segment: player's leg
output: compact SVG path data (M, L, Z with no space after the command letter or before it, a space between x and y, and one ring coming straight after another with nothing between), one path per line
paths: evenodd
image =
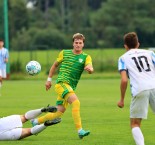
M36 127L30 128L17 128L11 129L7 131L0 132L0 140L17 140L25 138L32 135L35 135L41 132L45 129L46 129L47 126L49 126L57 124L61 122L61 119L59 118L51 121L47 121L43 124L39 125L34 126Z
M57 106L57 112L53 113L47 113L47 114L32 121L32 125L34 126L35 125L43 123L48 120L53 120L53 119L61 117L66 110L67 106L68 106L68 102L65 100L65 96L69 91L67 87L61 83L60 84L56 84L55 86L55 90L58 95L56 104Z
M137 96L133 97L131 102L130 109L130 115L131 121L130 119L131 124L132 132L133 137L137 145L144 145L144 137L140 128L141 123L142 119L147 119L148 110L149 100L149 93L150 95L149 91L144 91L140 93Z
M0 119L0 140L15 140L19 139L22 132L22 129L21 129L23 125L21 121L21 119L20 115L9 115L11 116L4 117Z
M3 79L4 78L8 77L6 75L6 69L0 69L0 87L2 87L2 83Z
M68 105L68 103L72 105L72 114L75 125L77 130L78 130L79 136L80 138L84 138L83 137L88 135L91 132L83 130L82 127L81 123L80 110L80 103L76 95L75 94L75 93L71 86L65 83L60 83L55 85L55 90L59 96L57 103L61 103L59 104L63 103L62 104L66 109Z
M41 132L45 129L46 129L47 126L51 126L57 124L61 122L61 120L62 119L59 118L55 119L51 121L48 120L47 122L46 120L44 124L37 125L31 128L24 128L22 129L22 133L20 137L20 139L22 139L32 135L35 135Z
M22 132L20 138L18 139L22 139L32 135L35 135L43 131L46 127L44 124L39 124L41 125L37 125L31 128L22 128Z
M0 94L1 96L1 91L2 83L3 79L2 81L2 69L0 69Z
M149 100L150 106L154 114L155 114L155 89L151 89L153 90L150 90L150 95L151 93Z
M66 109L63 107L65 106L59 105L57 107L57 112L53 113L48 113L45 115L33 120L32 124L33 126L37 124L41 124L48 120L52 120L58 118L62 116Z
M74 92L74 91L71 86L65 83L58 83L60 84L56 84L55 87L55 91L57 92L58 96L59 96L57 100L57 104L61 104L61 105L65 107L63 108L67 108L69 102L70 105L71 103L72 105L72 114L74 121L76 127L78 131L82 129L81 121L80 112L80 103L77 97Z
M134 139L136 143L136 145L144 145L144 137L140 128L141 122L142 119L138 118L131 118L130 120L131 124L132 134Z
M16 140L20 139L20 137L22 133L22 128L13 128L15 129L11 129L7 131L5 131L0 133L0 139L1 141L6 140Z
M85 136L86 136L90 134L90 131L86 131L82 129L82 126L80 112L80 102L77 97L75 93L68 93L66 96L68 103L72 105L72 115L76 129L77 129L79 136L80 140L81 139Z
M49 106L39 109L31 110L27 112L23 115L21 115L22 124L23 123L24 123L28 120L34 119L35 118L41 114L41 113L46 112L56 112L57 110L58 109L54 106Z
M0 89L2 86L2 77L0 75Z

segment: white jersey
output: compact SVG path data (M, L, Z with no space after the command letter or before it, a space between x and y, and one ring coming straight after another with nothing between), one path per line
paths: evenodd
M132 96L136 96L139 93L145 90L154 89L155 87L155 53L152 51L140 49L131 49L128 51L123 55L119 58L118 63L118 70L120 71L124 70L127 71L129 79L130 79L130 84Z

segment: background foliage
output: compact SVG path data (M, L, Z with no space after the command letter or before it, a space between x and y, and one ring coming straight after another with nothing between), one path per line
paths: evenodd
M47 73L48 73L51 66L56 59L60 50L35 50L31 51L11 51L10 54L11 79L16 79L20 78L21 79L17 73L23 73L22 78L28 77L24 74L26 74L25 67L27 63L31 60L36 60L41 64L42 68L41 74L43 78L45 75L47 78ZM117 64L119 56L123 54L125 51L125 49L84 49L84 52L90 55L91 55L93 62L95 73L99 73L101 72L105 73L114 72L118 73L117 68ZM85 71L83 72L87 74Z
M46 45L48 49L55 48L53 49L62 48L68 48L72 47L72 35L77 32L83 33L86 37L86 42L85 47L88 48L112 48L122 47L123 44L122 39L124 33L131 31L135 31L138 33L142 48L143 47L151 47L155 46L155 28L154 30L155 22L155 8L154 10L155 1L153 0L111 0L80 0L76 1L70 0L20 0L21 1L13 0L9 0L9 19L10 41L10 50L28 50L34 46L39 45ZM3 37L3 7L3 3L0 3L0 11L1 9L0 18L0 26L2 29L0 29L0 37ZM27 7L31 1L33 2L33 7Z

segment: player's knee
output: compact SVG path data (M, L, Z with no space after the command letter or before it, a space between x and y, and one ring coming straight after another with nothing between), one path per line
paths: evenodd
M143 119L137 118L135 119L131 119L131 123L130 124L131 128L138 127L140 127L141 123L141 120Z
M66 108L62 105L58 105L57 107L57 111L64 113L66 110Z
M22 139L31 135L32 135L31 130L30 128L24 128L23 127L22 132L20 139Z
M22 123L25 123L27 120L25 116L26 115L20 115L20 116Z

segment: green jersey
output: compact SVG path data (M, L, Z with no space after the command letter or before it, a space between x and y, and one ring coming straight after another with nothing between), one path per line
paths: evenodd
M62 64L61 65L59 69L59 72L58 77L56 81L56 83L63 82L69 84L73 89L74 90L75 90L78 82L80 78L85 66L89 64L93 64L92 63L91 57L87 54L83 52L80 54L75 54L71 51L73 50L62 50L59 54L58 58L57 59L58 62Z

